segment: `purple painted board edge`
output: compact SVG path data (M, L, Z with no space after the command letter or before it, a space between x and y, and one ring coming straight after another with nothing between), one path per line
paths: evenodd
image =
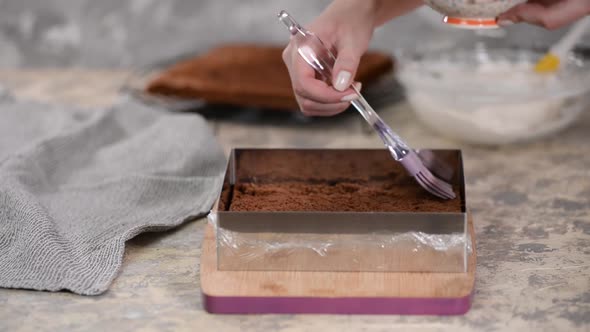
M473 296L473 290L468 296L456 298L398 298L374 297L350 298L302 297L251 297L211 296L203 293L204 307L207 312L218 314L339 314L364 314L419 315L459 315L464 314L470 309Z

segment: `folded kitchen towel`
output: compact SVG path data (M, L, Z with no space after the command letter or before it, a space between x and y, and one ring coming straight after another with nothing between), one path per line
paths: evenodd
M93 295L105 292L115 277L121 265L126 241L142 232L170 229L189 219L206 214L211 207L220 189L226 160L223 153L203 118L195 114L171 114L125 99L108 109L89 110L17 100L0 92L0 287L56 291L67 290L80 294Z

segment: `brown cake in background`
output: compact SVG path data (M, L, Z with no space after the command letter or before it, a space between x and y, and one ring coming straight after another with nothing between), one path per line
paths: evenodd
M289 150L258 150L237 156L236 163L237 172L235 187L225 184L222 196L222 209L233 211L333 211L382 212L461 212L462 204L457 181L453 181L457 197L452 200L442 200L433 196L418 185L414 179L408 175L403 167L392 159L388 151L355 150L353 154L349 151L327 150L310 150L305 152ZM450 163L457 165L457 158Z
M288 110L297 109L297 104L294 97L287 69L282 59L283 47L252 45L237 45L224 46L213 49L203 55L178 63L167 69L148 83L146 90L150 93L154 94L184 98L201 99L214 104L226 104ZM374 52L369 52L362 57L355 80L362 82L366 86L393 69L393 62L390 56Z

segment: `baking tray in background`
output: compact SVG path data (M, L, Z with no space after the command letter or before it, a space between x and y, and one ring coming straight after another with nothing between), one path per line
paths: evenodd
M214 117L243 112L253 111L274 114L279 114L297 119L303 122L309 122L311 118L303 116L297 109L290 110L280 109L267 109L252 107L215 104L210 104L200 99L190 99L152 94L145 91L146 86L150 80L156 77L171 66L177 63L197 56L199 52L189 52L133 69L121 87L120 92L148 105L158 106L174 112L199 112L206 116ZM367 86L363 86L363 95L377 111L381 108L402 101L404 97L403 89L395 77L395 66L393 71L383 76Z

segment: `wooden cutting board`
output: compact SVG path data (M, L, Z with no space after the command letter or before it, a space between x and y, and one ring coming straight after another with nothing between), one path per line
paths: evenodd
M468 224L471 240L471 252L468 258L468 268L466 273L427 273L373 272L318 272L296 271L221 271L217 269L217 257L214 230L212 224L207 225L203 244L201 260L201 285L205 309L211 313L229 314L298 313L343 314L356 314L453 315L464 314L470 309L473 296L476 264L475 234L472 220L470 216Z

